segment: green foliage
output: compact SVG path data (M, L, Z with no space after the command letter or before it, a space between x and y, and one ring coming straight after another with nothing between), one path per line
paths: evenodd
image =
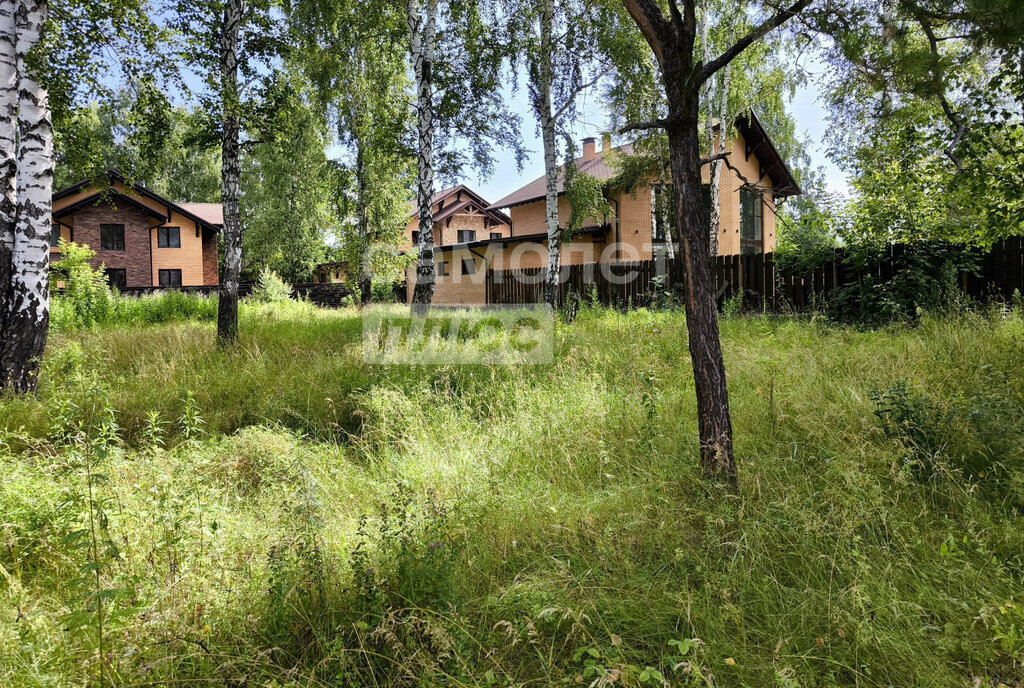
M95 102L74 109L55 132L55 167L54 188L60 189L84 179L96 179L101 184L108 183L105 174L108 169L118 170L129 179L176 202L217 202L220 196L220 152L218 146L213 146L201 136L206 117L201 112L180 107L160 107L166 118L157 140L148 145L138 139L148 131L132 124L129 114L134 102L124 91L111 101Z
M290 75L289 95L273 113L271 132L243 158L241 212L244 219L243 252L247 272L254 274L268 268L289 281L308 280L315 266L327 259L327 239L339 233L339 221L335 211L335 198L339 189L338 169L324 154L328 140L323 120L308 102L305 87L297 75Z
M961 310L964 298L957 278L962 273L971 273L977 270L979 257L960 246L940 243L927 242L880 249L870 243L847 247L842 256L858 274L858 281L851 281L836 289L831 295L826 309L829 316L840 322L878 326L896 321L915 322L925 311L954 312ZM891 255L892 277L882 278L877 265Z
M257 281L250 298L257 303L277 303L291 299L291 287L287 284L270 268L264 268L260 273Z
M591 175L580 172L573 162L565 164L564 193L570 208L570 215L564 222L564 240L569 240L583 228L585 221L590 220L605 223L612 213L612 208L604 194L604 183Z
M110 322L114 309L115 297L108 286L104 273L91 267L90 261L97 255L88 246L62 240L59 246L61 259L53 264L53 279L57 282L63 282L63 289L54 299L51 317L52 327L65 330L90 328L97 324Z
M96 254L86 246L61 241L61 259L53 265L53 282L63 282L63 288L51 297L50 327L53 332L68 333L99 327L146 325L173 322L215 320L217 311L216 298L174 290L136 297L122 295L110 289L102 272L91 267L90 262Z

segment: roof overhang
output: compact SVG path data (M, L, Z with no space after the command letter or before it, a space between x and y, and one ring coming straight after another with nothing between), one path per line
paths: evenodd
M794 177L752 109L737 118L736 123L737 131L743 136L746 146L744 153L748 156L753 153L761 163L762 177L767 176L772 181L772 195L777 198L798 195L802 192Z
M86 198L55 212L53 217L61 217L80 207L99 196L104 199L117 197L160 217L164 221L168 221L172 210L194 222L203 229L215 233L219 233L222 227L212 223L185 209L176 203L157 194L139 184L131 184L117 170L109 169L105 172L108 180L120 182L141 195L167 207L167 214L162 214L112 187L106 189L98 188L95 194L91 194ZM53 202L79 192L95 183L95 179L84 179L53 194Z
M73 213L82 208L103 201L108 201L116 205L121 203L133 207L158 220L162 223L168 219L166 215L135 199L115 189L110 189L105 191L97 191L74 203L52 212L54 219L61 218Z

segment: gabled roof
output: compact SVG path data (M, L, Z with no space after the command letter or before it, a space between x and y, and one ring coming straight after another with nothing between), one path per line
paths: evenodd
M179 213L208 231L219 232L223 224L223 206L218 203L176 203L138 184L130 184L118 171L110 169L105 172L109 180L119 182L129 187L140 195L151 199L168 208L167 215L163 216L150 207L113 188L106 190L99 189L68 207L55 211L55 216L63 216L76 209L93 202L98 198L112 198L137 206L152 215L166 220L172 210ZM94 179L84 179L53 194L53 201L72 195L94 185Z
M433 194L431 201L431 207L452 197L451 205L445 204L439 211L434 214L434 223L439 222L462 210L469 208L475 208L498 224L512 225L509 217L492 206L481 196L465 185L456 185ZM416 199L411 199L407 205L410 219L418 215L418 205ZM450 210L454 205L459 207Z
M780 197L798 195L802 193L792 173L787 166L752 109L737 118L736 123L737 130L743 137L746 144L746 155L754 154L761 163L762 175L768 176L772 182L773 196Z
M494 209L511 207L534 201L546 197L546 176L542 175L536 179L488 207ZM609 181L618 174L612 158L606 158L605 152L601 150L594 158L585 161L582 157L576 158L574 162L578 170L601 181ZM561 195L564 191L565 165L559 167L557 184L558 194ZM623 155L630 155L634 152L631 143L611 149Z
M794 195L801 193L798 185L754 113L750 110L749 117L745 114L736 120L737 129L747 143L745 154L753 153L761 162L762 168L772 181L774 195L778 197ZM508 208L542 199L546 194L546 177L543 175L491 205L490 209ZM608 181L617 176L618 171L613 163L614 157L606 158L606 151L601 151L593 158L586 161L581 157L575 159L576 169L601 181ZM612 149L619 154L627 156L633 154L633 145L626 144ZM564 193L564 165L559 168L557 184L558 194Z

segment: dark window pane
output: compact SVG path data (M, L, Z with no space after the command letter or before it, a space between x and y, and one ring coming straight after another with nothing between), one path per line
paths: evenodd
M158 229L158 248L180 248L180 228L176 227L162 227Z
M449 263L446 261L442 261L438 263L438 276L448 276L449 272L448 271Z
M501 239L503 235L499 232L491 232L490 235L490 239Z
M476 263L474 259L462 259L462 271L464 275L471 275L476 274Z
M60 224L53 224L51 228L50 239L50 247L57 247L59 243L61 237Z
M101 224L100 228L101 238L101 250L106 251L125 251L124 224Z
M161 286L168 287L181 286L181 269L159 269L159 285Z
M458 243L466 243L471 242L476 240L476 234L475 230L458 230Z
M418 245L419 242L420 232L415 230L412 233L412 242L413 246Z
M108 285L112 287L123 287L127 286L126 281L126 269L122 268L107 268L105 271Z

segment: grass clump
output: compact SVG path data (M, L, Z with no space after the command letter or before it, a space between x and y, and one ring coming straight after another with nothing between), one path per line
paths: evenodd
M523 685L734 686L1016 686L1024 680L1020 456L1024 456L1024 320L1014 311L922 318L918 326L861 331L805 319L729 317L721 321L742 487L737 495L717 490L699 475L695 401L682 315L671 311L581 309L572 325L556 325L554 362L546 366L370 366L361 359L359 314L289 303L244 306L238 347L217 350L212 325L198 322L60 334L51 341L37 398L0 401L0 514L0 685L83 685L103 678L116 685L205 683L290 686Z

